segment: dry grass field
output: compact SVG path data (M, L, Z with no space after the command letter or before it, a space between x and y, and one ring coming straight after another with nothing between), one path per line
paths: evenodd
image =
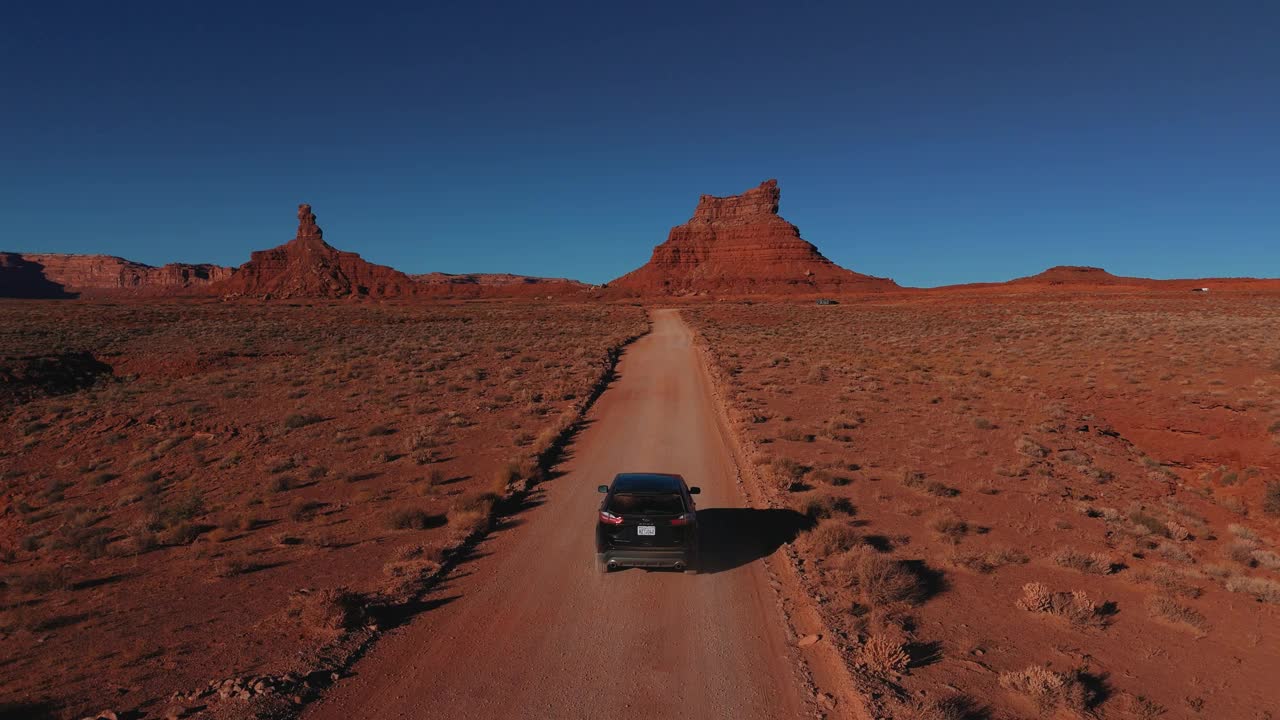
M1280 299L1264 296L1190 296L1088 295L948 298L939 294L828 306L774 303L694 305L682 311L699 332L759 476L776 491L776 500L808 514L813 525L790 549L842 652L883 713L895 718L1162 717L1269 719L1280 702L1280 435Z
M0 715L78 717L104 708L135 707L155 716L197 708L213 695L262 698L286 704L330 682L332 672L377 633L431 608L417 599L443 563L457 562L475 536L490 530L492 511L537 478L609 368L619 346L648 328L645 311L634 307L520 303L409 307L330 303L278 305L13 302L3 304L0 373Z

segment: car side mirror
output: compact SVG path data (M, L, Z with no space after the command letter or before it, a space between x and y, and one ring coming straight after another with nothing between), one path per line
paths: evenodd
M700 487L694 486L689 488L690 495L696 495L701 493Z
M599 485L597 489L599 493L607 493L609 489L609 486L605 485Z

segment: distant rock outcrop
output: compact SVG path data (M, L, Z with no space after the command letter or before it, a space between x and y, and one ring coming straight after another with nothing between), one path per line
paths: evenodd
M1064 266L1052 267L1036 275L1016 279L1008 282L1012 284L1082 285L1096 286L1149 284L1154 282L1148 279L1116 276L1099 267L1085 266Z
M593 286L578 281L565 278L549 278L498 273L453 274L435 272L409 276L421 285L424 293L431 297L457 297L462 298L567 296L581 294L591 290Z
M75 297L79 295L128 294L177 294L198 292L214 283L231 277L234 269L208 264L173 263L156 267L113 256L39 253L34 254L0 253L0 297L51 298Z
M299 225L295 238L281 246L251 253L251 259L239 268L231 278L215 286L215 290L226 296L243 296L267 299L289 298L406 297L416 295L419 287L410 277L392 268L367 262L357 254L338 250L325 242L310 205L302 204L298 210Z
M725 197L702 195L690 221L671 230L667 240L655 248L650 262L608 284L611 294L646 295L770 295L828 293L890 290L898 287L892 280L860 274L840 267L822 255L815 246L801 238L797 228L778 215L780 193L776 180L769 180L743 194Z

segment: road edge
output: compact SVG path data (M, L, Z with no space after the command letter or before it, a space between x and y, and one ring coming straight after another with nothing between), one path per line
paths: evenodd
M813 593L804 579L793 547L788 543L777 553L763 560L792 644L789 653L822 716L872 720L880 717L875 708L873 683L859 681L845 659L848 655L847 649L840 647L824 618ZM727 383L703 336L680 315L693 336L693 345L717 411L717 420L728 444L738 486L752 506L786 507L761 479L756 470L759 451L737 427L746 422L742 414L728 399ZM798 646L799 638L820 638L803 648Z

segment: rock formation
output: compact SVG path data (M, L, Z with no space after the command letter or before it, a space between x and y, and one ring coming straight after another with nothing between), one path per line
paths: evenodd
M702 195L690 221L671 230L667 240L656 247L648 264L609 283L609 293L631 295L732 295L819 294L897 289L892 280L860 274L840 267L823 256L814 245L802 239L797 228L778 215L780 193L776 180L770 180L740 195L725 197Z
M224 296L244 296L268 299L283 298L408 297L418 293L418 285L408 276L392 268L367 262L355 253L337 250L323 240L323 234L309 205L301 204L298 210L299 225L295 238L281 246L251 253L251 259L239 268L231 278L213 287Z
M0 297L61 298L84 295L131 294L178 294L199 292L213 283L229 278L234 271L230 268L207 264L173 263L156 267L113 256L99 255L0 253Z
M1148 284L1154 281L1144 278L1135 278L1116 276L1099 267L1083 266L1054 266L1036 275L1010 280L1010 284L1085 285L1107 285Z
M561 297L586 293L593 286L566 278L549 278L497 273L453 274L435 272L409 276L421 285L425 294L432 297L486 298L493 297L539 297L548 296Z

